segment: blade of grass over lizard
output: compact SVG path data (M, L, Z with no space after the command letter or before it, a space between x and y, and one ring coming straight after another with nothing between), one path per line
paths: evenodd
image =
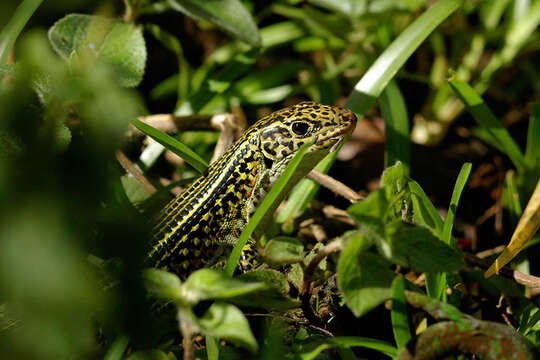
M410 170L410 138L409 123L406 105L402 94L398 86L395 81L391 81L380 96L379 101L383 118L385 122L386 143L385 152L385 168L393 165L400 160L405 167L407 175Z
M5 64L11 49L20 33L32 15L44 0L24 0L17 8L7 25L2 30L0 33L0 64Z
M174 138L164 133L137 119L133 121L133 125L137 127L141 131L155 140L179 156L201 173L203 173L208 168L208 164L198 155L186 146Z
M300 163L306 151L313 144L310 142L301 146L298 151L282 174L265 197L244 229L241 234L230 255L225 268L225 272L228 276L232 276L241 255L242 250L255 229L265 214L272 206L275 200L284 189Z
M291 219L299 215L306 209L307 205L313 198L316 194L320 185L311 179L305 178L298 183L291 192L286 204L281 210L276 218L276 222L280 224L284 223L287 219ZM331 153L318 163L315 169L324 173L328 172L336 157L339 150Z
M524 169L525 165L525 159L522 151L507 131L485 103L477 92L465 82L452 77L449 82L452 88L465 104L473 117L480 126L488 130L495 142L499 143L516 168L520 171Z

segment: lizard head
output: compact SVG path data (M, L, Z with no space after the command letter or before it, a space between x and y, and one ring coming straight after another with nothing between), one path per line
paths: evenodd
M260 129L259 136L259 145L268 167L275 163L279 163L281 167L290 161L298 149L307 142L313 143L306 153L306 158L316 158L321 159L329 152L335 149L353 130L356 124L356 116L349 110L331 106L323 105L313 102L303 102L278 111L260 120L253 126Z

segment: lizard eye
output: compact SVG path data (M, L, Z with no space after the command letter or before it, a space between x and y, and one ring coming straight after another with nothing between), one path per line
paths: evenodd
M292 124L292 131L297 135L306 135L310 128L309 124L308 124L304 122L296 122Z

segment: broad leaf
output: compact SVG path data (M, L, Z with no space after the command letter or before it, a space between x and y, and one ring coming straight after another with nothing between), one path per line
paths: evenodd
M459 251L441 241L430 231L423 227L406 224L399 221L386 225L386 235L390 250L390 260L400 265L413 269L418 272L449 272L457 270L463 266L464 262L462 256Z
M381 234L384 234L384 226L386 213L389 205L389 201L386 189L382 188L372 192L366 199L349 207L347 211L358 223L360 225L374 230Z
M346 304L351 310L355 316L359 317L391 297L391 289L390 289L394 274L389 269L389 264L382 258L376 255L369 253L363 253L364 245L358 237L355 242L351 240L341 254L338 264L338 285L343 294Z
M152 268L150 269L146 269L143 273L143 278L144 284L148 292L149 292L155 296L168 300L176 300L180 298L181 294L181 282L177 275L161 270Z
M49 39L56 52L66 60L83 62L93 59L104 62L112 68L120 85L130 87L137 86L142 80L144 73L147 54L141 27L135 25L101 17L77 14L70 14L55 23L49 31Z
M256 352L258 348L257 342L252 333L247 320L241 311L236 307L232 305L220 302L215 302L201 318L195 318L195 321L204 335L210 336L227 340L246 348L252 352Z
M211 269L201 269L191 274L185 282L183 286L183 295L192 301L196 302L209 299L227 299L250 293L265 288L265 284L258 282L246 282L230 278L222 272Z
M245 281L256 282L260 282L265 284L267 288L248 295L237 297L231 300L235 303L240 305L276 311L285 311L292 308L296 308L300 306L299 301L289 296L289 284L284 275L280 272L268 269L260 269L243 274L237 278Z
M189 16L209 21L219 26L234 36L244 41L253 46L258 47L261 45L261 39L256 25L250 13L244 7L239 0L168 0L170 6L174 9L183 12Z
M298 239L289 237L278 237L271 239L265 247L264 252L265 261L271 264L281 265L301 262L304 258L303 245Z

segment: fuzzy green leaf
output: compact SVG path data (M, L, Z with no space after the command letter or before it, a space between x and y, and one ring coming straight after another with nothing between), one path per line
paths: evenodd
M145 43L141 28L135 25L101 17L78 14L70 14L55 23L49 30L49 39L55 51L66 60L73 62L83 63L93 59L108 64L112 69L119 84L128 87L137 86L142 80L144 73L147 54Z

